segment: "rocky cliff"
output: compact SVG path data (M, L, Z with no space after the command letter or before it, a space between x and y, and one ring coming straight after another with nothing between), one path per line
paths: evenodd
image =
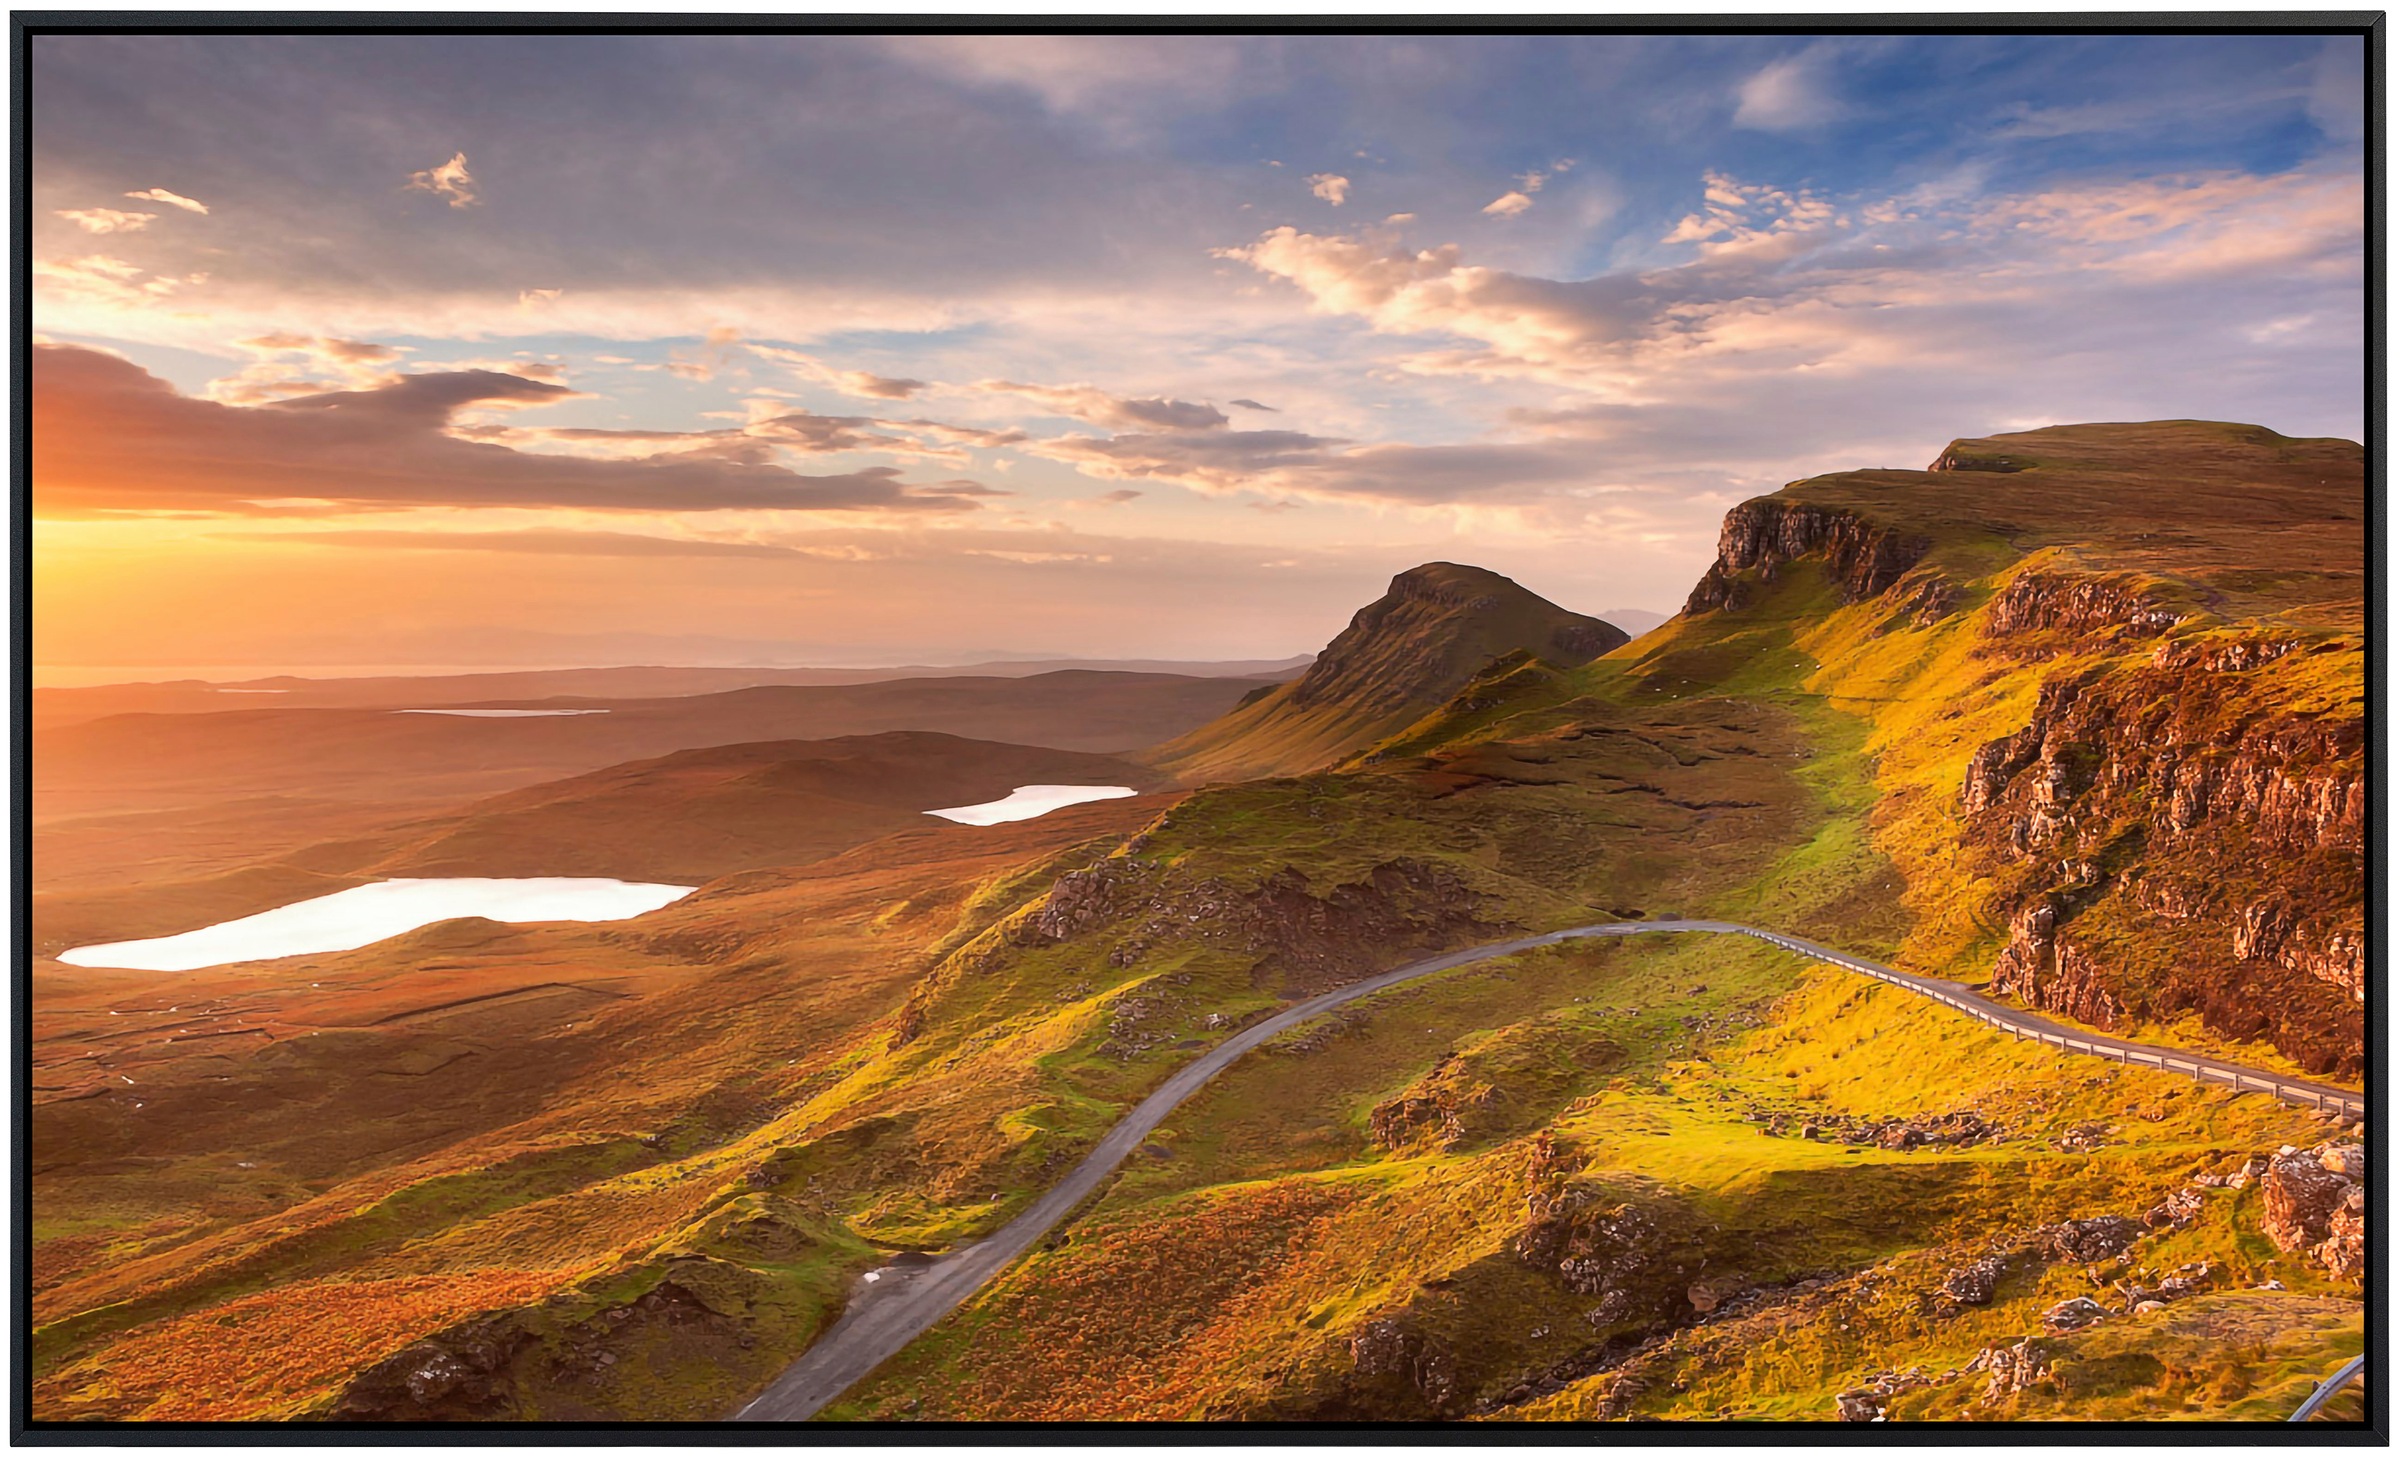
M1783 565L1805 558L1823 558L1829 574L1840 584L1844 603L1855 603L1886 591L1923 556L1930 544L1924 537L1911 535L1846 510L1770 497L1747 502L1729 511L1721 527L1718 555L1688 598L1684 613L1692 615L1740 605L1745 600L1741 573L1753 570L1769 581Z
M2055 674L2043 681L2027 726L1974 751L1959 794L1970 836L1995 865L2015 904L1994 984L2033 1005L2109 1028L2131 1005L2161 1019L2196 1010L2213 1030L2234 1037L2265 1036L2312 1070L2354 1072L2362 1065L2366 957L2363 912L2366 793L2363 719L2294 707L2312 670L2357 650L2355 642L2331 637L2297 653L2294 638L2217 634L2167 641L2140 658ZM2013 586L1995 599L1985 630L2004 635L2026 621L2081 629L2104 623L2136 636L2155 631L2155 612L2111 585L2042 577L2039 592Z
M2355 1074L2363 1067L2365 782L2362 455L2350 442L2291 439L2256 427L2171 421L2066 427L1950 443L1927 472L1865 470L1800 482L1725 515L1716 558L1690 596L1684 620L1705 635L1713 613L1738 621L1804 561L1836 584L1839 604L1874 614L1863 636L1884 659L1851 685L1856 615L1777 609L1825 669L1811 684L1872 723L1896 772L1879 815L1917 903L1974 906L1938 943L1948 949L2003 933L1989 969L1996 992L2099 1028L2154 1027L2194 1015L2221 1037L2265 1040L2316 1073ZM1941 774L1957 787L1946 811L1919 812L1913 785Z

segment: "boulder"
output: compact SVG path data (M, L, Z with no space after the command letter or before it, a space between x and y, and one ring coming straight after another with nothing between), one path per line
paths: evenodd
M2044 1324L2051 1332L2064 1333L2082 1329L2095 1323L2106 1317L2107 1311L2096 1302L2086 1297L2073 1297L2056 1303L2044 1313Z
M2206 1191L2203 1186L2191 1185L2175 1192L2143 1215L2142 1223L2152 1230L2180 1230L2188 1227L2197 1220L2202 1209Z
M2363 1146L2356 1144L2327 1145L2318 1151L2317 1158L2321 1167L2355 1181L2363 1182L2366 1166L2366 1154Z
M2122 1215L2105 1215L2097 1217L2050 1226L2036 1232L2037 1243L2053 1259L2091 1263L2110 1258L2120 1253L2145 1231L2140 1221Z
M2011 1347L1987 1348L1978 1359L1990 1374L1986 1388L1980 1400L1983 1405L1994 1405L2038 1382L2047 1374L2049 1349L2039 1338L2029 1338Z
M1939 1287L1939 1293L1958 1304L1979 1306L1988 1304L1992 1299L2005 1262L1997 1256L1990 1256L1951 1270L1946 1274Z
M2325 1167L2315 1155L2288 1148L2269 1163L2262 1182L2264 1212L2260 1229L2280 1250L2290 1252L2320 1243L2328 1237L2330 1216L2342 1206L2356 1185L2342 1174Z
M2366 1197L2364 1188L2353 1187L2345 1197L2343 1204L2327 1218L2327 1239L2309 1248L2308 1258L2338 1279L2351 1280L2362 1279L2365 1272L2366 1222Z

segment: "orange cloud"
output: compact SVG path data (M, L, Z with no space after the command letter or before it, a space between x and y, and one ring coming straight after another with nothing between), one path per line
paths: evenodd
M445 198L452 208L465 208L477 203L479 198L475 190L475 181L469 171L465 154L461 151L440 166L411 174L407 189L426 191Z
M73 345L44 345L33 351L34 506L50 516L179 509L241 514L288 508L295 502L374 507L449 505L574 506L613 510L960 511L974 506L954 484L911 486L890 466L826 476L802 475L772 463L767 447L708 455L670 454L616 460L540 454L462 438L450 432L454 415L472 406L535 406L575 397L564 387L485 369L401 375L373 388L324 392L248 408L188 397L121 357Z

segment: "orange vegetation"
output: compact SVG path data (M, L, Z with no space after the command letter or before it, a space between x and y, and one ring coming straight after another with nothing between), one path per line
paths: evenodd
M385 1358L418 1338L477 1312L523 1303L554 1285L555 1274L486 1269L462 1274L289 1286L141 1328L93 1358L67 1367L37 1385L37 1400L61 1416L209 1421L271 1418L330 1382Z

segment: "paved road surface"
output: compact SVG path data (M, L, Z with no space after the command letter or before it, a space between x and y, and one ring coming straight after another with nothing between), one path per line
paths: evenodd
M1235 1060L1285 1030L1351 1001L1436 972L1576 939L1651 933L1743 934L1917 992L2019 1037L2031 1037L2065 1050L2146 1066L2364 1116L2362 1094L2296 1080L2212 1058L2073 1030L1981 997L1959 984L1903 972L1796 938L1726 921L1609 922L1453 951L1401 967L1302 1002L1235 1035L1177 1072L1115 1125L1065 1179L994 1235L937 1259L893 1265L865 1276L843 1317L734 1420L778 1422L806 1420L926 1331L1036 1243L1095 1190L1177 1106Z

